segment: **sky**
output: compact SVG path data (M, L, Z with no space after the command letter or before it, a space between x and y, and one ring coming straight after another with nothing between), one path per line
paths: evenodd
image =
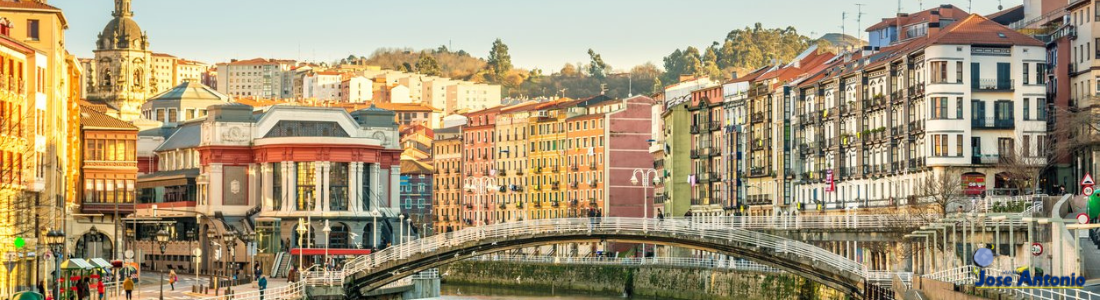
M899 1L883 0L550 0L413 0L391 1L361 0L132 0L134 18L149 36L151 51L209 63L258 57L330 62L349 55L366 56L381 47L424 49L447 45L454 50L464 50L478 57L486 57L494 40L500 38L509 48L513 63L516 67L558 70L564 63L588 62L587 49L592 48L616 70L648 62L661 66L661 58L678 48L689 46L704 47L724 37L729 31L759 22L766 28L794 26L800 33L815 38L825 33L840 32L844 23L848 34L864 33L860 29L897 13ZM111 18L114 0L49 0L50 4L62 9L71 26L66 33L68 50L80 57L91 57L97 36ZM902 12L913 12L941 4L951 4L984 15L996 12L1001 1L1005 8L1021 4L1021 0L900 0ZM864 3L862 20L857 24L857 3ZM842 22L844 12L849 16Z

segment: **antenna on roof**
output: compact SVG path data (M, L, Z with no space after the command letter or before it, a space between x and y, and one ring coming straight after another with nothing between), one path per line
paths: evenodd
M842 32L842 36L846 36L846 30L845 26L847 15L847 13L846 12L842 12L842 22L840 28L841 26Z
M898 14L902 13L902 1L900 0L898 0L897 8L897 12Z
M862 31L863 29L861 25L861 18L864 14L865 15L862 11L862 7L866 5L867 4L856 3L858 4L854 4L857 6L857 40L862 40Z

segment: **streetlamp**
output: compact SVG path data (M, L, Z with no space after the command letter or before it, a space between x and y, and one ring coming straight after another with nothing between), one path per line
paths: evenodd
M240 238L246 246L246 253L249 257L249 267L250 267L249 271L252 272L250 275L255 276L255 272L254 272L256 268L254 260L254 255L255 255L252 251L253 247L259 247L253 243L256 240L253 234L241 234ZM258 280L258 278L251 278L254 280Z
M298 273L301 274L303 267L304 256L303 253L304 252L303 241L304 236L308 230L302 218L299 218L298 226L296 230L298 234L299 258L299 264Z
M481 211L483 206L488 205L479 202L484 202L484 196L487 194L485 189L497 189L496 179L491 177L469 177L465 179L465 190L475 192L479 203L477 206L477 212L475 226L478 222L482 223L479 225L487 225L483 220Z
M156 233L156 240L159 246L162 261L165 254L168 241L170 236L166 229L162 229ZM164 272L160 272L160 292L159 299L162 300L164 299L163 286ZM154 263L155 266L155 260Z
M323 264L323 268L327 269L329 260L328 251L330 246L331 240L331 236L330 234L332 230L329 223L329 220L325 219L325 225L322 229L323 235L324 233L326 243L325 244L325 256Z
M46 243L54 254L56 260L55 269L55 280L54 299L61 299L60 292L60 287L61 283L57 279L61 278L60 266L62 254L64 247L65 232L61 230L49 230L46 235Z
M230 271L235 272L236 270L235 259L234 255L236 242L236 235L237 233L234 229L230 228L223 234L223 238L225 245L228 250L228 254L226 267L227 277L234 279L231 275ZM232 294L232 285L236 283L231 281L231 284L227 285L227 289L226 294L228 295ZM229 266L232 264L232 267Z
M638 168L634 169L630 180L633 185L637 185L639 181L637 176L641 173L643 192L643 218L648 220L648 199L649 185L651 181L650 179L652 176L652 183L655 185L660 183L660 177L658 172L652 168ZM646 246L643 242L642 247L642 257L644 258L647 251ZM644 225L644 230L648 230L648 221L642 225Z

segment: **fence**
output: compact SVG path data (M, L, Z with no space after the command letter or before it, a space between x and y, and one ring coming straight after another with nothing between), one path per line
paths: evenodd
M621 265L630 266L653 265L679 267L683 267L738 270L777 273L783 271L777 268L749 261L726 259L692 258L688 257L659 257L637 258L613 258L591 257L564 257L542 256L502 255L484 255L468 259L474 261L492 261L534 263L559 264L604 265Z

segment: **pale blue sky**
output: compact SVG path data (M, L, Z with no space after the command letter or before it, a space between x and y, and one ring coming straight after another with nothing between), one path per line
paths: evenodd
M730 30L761 22L766 27L794 26L802 34L840 32L841 12L848 12L847 33L857 33L856 3L865 3L862 27L896 14L898 1L892 0L558 0L551 1L513 0L412 0L390 1L358 0L133 0L134 18L149 35L152 50L210 63L236 58L262 57L328 61L352 54L367 56L379 47L433 48L447 43L480 57L486 56L494 39L501 38L509 47L515 66L558 70L564 63L587 62L587 48L592 48L617 70L650 61L660 66L662 57L675 49L690 45L704 47L726 35ZM63 9L70 23L67 33L67 48L80 57L91 57L96 37L110 18L114 0L49 0L51 4ZM973 11L984 15L997 11L998 0L951 0L933 1L901 0L903 10L909 12L945 3L954 4L964 9L973 4ZM1022 0L1002 0L1004 7L1019 5Z

